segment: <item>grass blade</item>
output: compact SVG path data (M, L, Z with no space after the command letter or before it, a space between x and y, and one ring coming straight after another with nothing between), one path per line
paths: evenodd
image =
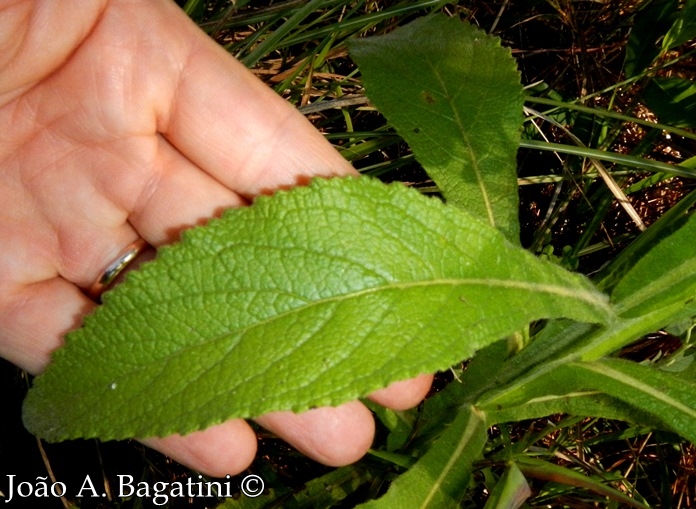
M311 0L300 8L284 23L274 31L247 55L241 59L242 63L248 67L252 67L265 55L271 52L283 38L310 14L321 6L326 0Z
M442 16L431 16L419 19L385 36L355 41L350 45L351 54L357 61L362 74L368 96L411 147L418 160L438 186L448 203L459 206L502 231L508 239L518 242L519 232L516 166L516 157L522 114L523 94L515 64L508 49L502 48L499 40L459 20ZM402 76L401 86L394 87L393 76Z
M547 142L543 142L536 140L520 140L520 147L539 150L557 152L606 161L653 172L664 172L672 175L690 178L696 178L696 171L686 167L678 165L673 165L657 161L595 149L574 146Z

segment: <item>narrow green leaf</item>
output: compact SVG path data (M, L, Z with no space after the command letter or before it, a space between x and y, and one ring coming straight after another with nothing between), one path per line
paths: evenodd
M567 366L567 377L576 385L599 390L649 414L662 423L662 428L673 431L692 442L696 442L696 381L687 381L670 373L651 366L645 366L632 362L616 359L606 359L590 363L573 363Z
M637 168L653 172L663 172L670 175L683 176L689 178L696 178L696 173L693 169L683 165L675 165L645 158L585 147L547 142L538 140L526 139L519 142L519 147L577 155L581 157L593 158L630 167Z
M696 37L696 0L687 0L674 23L666 35L663 41L663 50L668 50L676 47Z
M547 115L553 115L557 110L561 110L561 114L565 110L577 111L602 118L608 118L628 122L632 122L651 129L656 129L669 132L690 139L696 139L696 134L688 130L680 129L674 126L657 122L647 120L605 109L594 107L589 107L582 104L544 97L536 97L527 95L524 101L554 107L556 109L544 112ZM686 162L682 162L682 166L687 166Z
M418 160L438 186L448 202L460 206L504 232L509 240L518 241L518 206L516 174L516 155L521 128L523 95L519 76L509 49L502 48L498 39L458 19L435 15L419 19L384 36L352 41L349 50L358 63L369 98L387 118L412 148ZM394 87L395 77L399 79L399 86Z
M253 67L263 56L270 53L276 49L276 45L291 31L307 17L319 7L327 2L324 0L310 0L303 5L288 19L279 27L268 35L264 41L259 44L247 55L241 59L242 63L249 68Z
M531 496L531 491L527 482L523 474L514 462L509 462L505 471L488 498L484 509L517 509L522 506L527 499Z
M458 508L468 486L473 462L480 459L487 437L486 415L472 407L463 407L455 419L428 452L405 473L395 480L385 495L381 498L358 506L362 509L401 509L406 507L416 509L432 508L437 509Z
M696 84L693 80L676 77L654 77L644 92L643 97L648 107L659 118L661 122L683 128L696 128Z
M403 411L397 411L386 408L366 399L365 404L388 430L388 434L386 440L386 451L395 451L403 447L412 435L414 426L417 420L418 411L414 409Z
M49 440L97 436L105 439L186 433L235 417L252 417L278 410L299 411L322 405L335 405L367 394L394 381L445 368L539 318L565 316L581 321L612 321L613 310L587 280L541 260L509 242L499 232L461 210L399 185L385 185L371 179L315 180L310 186L261 198L251 207L228 211L223 218L185 233L180 244L161 249L157 260L145 266L104 297L104 304L85 320L84 327L70 334L45 373L37 378L25 402L24 415L26 427Z
M532 343L515 355L506 360L497 370L491 371L485 385L479 389L479 394L492 390L495 391L504 387L508 384L522 381L520 377L534 368L547 369L554 362L563 362L567 359L569 350L593 337L597 332L598 327L588 323L579 323L564 319L548 321L544 327L534 338Z
M644 71L660 53L660 48L657 43L671 28L676 16L679 0L647 0L636 15L636 20L629 37L626 50L624 69L627 77L633 77Z
M684 306L680 301L635 318L617 319L607 326L573 323L566 320L552 320L531 345L507 361L499 373L493 376L486 389L475 401L476 406L491 414L531 403L546 403L547 399L551 405L573 404L577 406L584 404L584 400L557 401L573 392L582 397L587 390L602 390L601 386L588 386L578 382L565 372L566 367L578 361L597 361L642 337L676 320L696 314L696 305ZM586 413L579 410L565 410L571 413ZM611 417L603 413L595 416ZM648 422L643 419L635 422Z
M301 488L294 489L284 486L280 479L276 479L272 482L264 475L269 472L258 472L266 484L263 494L257 497L250 497L240 493L238 497L228 498L219 505L215 506L216 509L266 509L270 508L297 509L309 509L325 507L334 507L347 497L354 493L359 487L374 481L373 472L369 469L353 465L334 470L310 480L304 483Z
M334 470L324 475L306 482L302 490L283 500L282 507L286 509L299 508L333 507L353 493L362 485L368 484L373 481L374 476L370 470L353 466L349 466Z
M615 398L608 396L597 390L575 390L557 372L553 372L547 377L542 378L527 387L527 401L521 404L513 404L505 407L503 402L498 403L495 410L491 408L487 409L490 419L489 424L503 422L516 422L528 419L536 419L561 413L580 416L589 416L644 424L659 428L662 423L647 413Z
M606 292L610 293L616 285L651 248L663 239L676 231L688 218L688 212L696 202L696 191L692 191L665 213L633 242L627 247L604 268L598 273L594 280L598 288Z
M406 2L400 2L395 5L385 4L378 10L362 15L342 19L329 25L325 25L312 30L306 30L290 36L282 42L286 46L300 44L323 37L338 34L347 34L364 32L368 28L373 27L386 20L403 19L420 11L436 11L443 8L449 0L410 0ZM239 25L246 27L254 21L245 21Z
M679 229L659 242L632 267L617 284L612 293L612 298L623 316L636 317L679 302L686 305L696 299L696 258L693 254L693 242L696 237L696 216L691 216Z
M519 456L514 459L523 474L529 477L550 481L570 486L574 486L588 490L622 503L627 507L631 507L639 509L648 509L649 506L647 506L606 484L605 480L597 476L589 476L546 461L522 456Z

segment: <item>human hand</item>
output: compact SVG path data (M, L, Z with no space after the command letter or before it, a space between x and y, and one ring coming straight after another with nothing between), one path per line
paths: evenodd
M219 214L225 208L244 205L256 195L304 182L310 176L351 175L354 171L304 118L195 27L175 5L167 0L138 2L100 0L83 3L73 10L58 2L6 1L0 2L0 132L6 133L0 145L0 334L0 355L34 374L41 372L66 333L80 324L82 317L98 305L83 293L126 246L141 237L155 247L175 241L182 230ZM363 455L371 443L375 426L369 410L357 401L334 408L320 408L299 415L281 411L256 420L312 458L330 465L348 464ZM251 428L243 420L232 420L190 435L143 439L144 443L197 470L216 476L239 473L254 459L257 441ZM430 376L398 383L372 395L374 401L400 410L417 404L430 387Z

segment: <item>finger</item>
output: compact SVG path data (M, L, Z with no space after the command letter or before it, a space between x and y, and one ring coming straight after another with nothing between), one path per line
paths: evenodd
M102 0L88 2L68 14L62 6L52 2L4 2L0 3L2 26L0 30L0 47L2 51L0 58L0 103L4 104L41 80L54 71L57 63L64 62L77 46L89 33L104 8L106 2ZM69 16L69 23L54 23L54 19L62 19Z
M64 334L78 326L83 316L93 310L97 305L84 295L72 284L60 278L56 278L13 289L3 288L0 292L0 356L36 375L43 371L50 361L50 353L61 345ZM148 439L143 442L178 461L206 474L223 477L227 474L233 475L245 469L252 461L256 452L256 436L248 424L242 420L231 420L217 426L184 436L177 435L163 438Z
M423 400L431 388L433 376L428 374L424 374L412 379L396 382L383 389L376 391L370 395L369 399L380 405L396 410L405 410L416 406Z
M234 419L209 428L186 435L173 435L162 438L150 438L140 441L144 444L157 450L192 469L214 477L224 477L228 474L235 475L248 468L255 456L257 448L257 441L255 433L245 421L238 419Z
M56 278L27 285L11 287L5 284L0 290L0 357L5 358L33 374L39 374L49 362L51 353L62 344L62 337L68 331L77 327L85 314L89 313L95 307L94 303L72 284L60 278Z
M205 223L209 218L218 216L226 209L247 204L246 200L198 168L179 154L166 140L159 138L158 161L153 171L153 176L146 192L142 194L137 202L126 204L130 209L129 221L139 234L152 245L159 246L175 241L184 229Z
M362 403L355 401L335 407L322 407L298 414L290 412L275 412L256 419L259 424L277 435L311 458L328 466L341 466L357 461L366 453L373 441L375 429L374 420L370 412Z
M351 167L300 113L259 80L208 37L202 37L198 28L186 18L182 23L188 27L191 44L186 47L188 54L184 59L187 63L173 98L174 109L161 112L159 122L160 130L185 156L218 180L247 198L285 186L296 185L309 175L329 176L355 174ZM181 11L170 15L185 18Z
M3 205L3 218L0 230L0 243L2 254L0 258L0 281L21 284L29 284L52 279L59 276L83 288L88 287L108 264L129 244L139 237L126 221L127 212L99 194L97 183L81 166L77 160L63 159L60 164L46 165L38 164L39 171L27 171L27 162L20 155L7 163L5 177L0 184L0 201Z

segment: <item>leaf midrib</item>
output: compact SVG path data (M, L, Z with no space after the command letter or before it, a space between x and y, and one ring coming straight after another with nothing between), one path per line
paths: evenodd
M692 278L696 268L696 258L692 258L687 259L683 262L670 270L657 279L646 284L639 290L631 293L616 304L616 309L618 314L623 314L643 304L653 296L661 294L675 286L680 280Z
M588 363L575 363L571 366L578 369L594 372L600 375L600 376L610 378L632 389L672 407L691 417L692 419L696 419L696 410L684 404L665 393L657 390L653 387L630 375L614 369L609 366L605 363L592 364Z
M304 305L287 310L264 319L235 329L220 335L214 336L180 348L170 355L153 359L146 363L141 364L126 372L120 373L120 376L127 376L145 369L151 369L151 365L158 365L164 360L176 358L204 345L226 339L232 336L244 336L257 327L262 327L292 314L335 302L353 299L383 291L390 291L396 289L408 290L413 288L433 286L484 286L504 288L515 288L525 290L535 290L540 293L576 298L590 304L597 309L601 309L607 314L611 313L611 309L605 299L597 299L597 294L589 291L580 291L559 286L516 280L505 280L486 278L447 278L433 280L390 283L346 294L342 294L312 301ZM159 301L158 304L172 301ZM225 354L229 353L228 349Z
M419 506L420 509L426 508L430 506L432 500L439 491L446 478L454 467L459 459L465 451L467 446L478 430L481 423L485 422L485 413L479 409L471 407L470 418L462 435L456 447L438 476L433 482L424 500Z
M454 115L454 122L458 130L466 149L469 153L472 165L472 169L481 193L490 226L496 227L496 222L491 202L488 193L487 188L483 180L478 160L475 156L476 152L473 148L468 136L461 121L458 110L453 103L454 99L450 93L443 80L439 70L432 65L429 61L425 61L431 68L441 87L447 100L447 103Z

